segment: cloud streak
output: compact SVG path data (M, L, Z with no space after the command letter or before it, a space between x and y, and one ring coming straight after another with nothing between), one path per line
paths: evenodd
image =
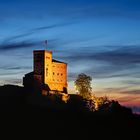
M87 68L85 70L86 73L92 73L90 74L96 73L95 75L99 73L99 76L103 78L104 76L107 77L118 77L131 75L135 76L135 75L139 76L138 69L139 67L140 69L140 48L139 44L138 46L133 45L123 46L119 45L121 46L109 46L104 49L104 51L98 51L97 52L98 48L92 47L86 51L86 49L82 50L83 49L75 51L72 53L70 55L68 51L67 54L68 55L63 56L63 59L71 63L72 61L72 65L77 65L80 63L86 62L83 65L87 66ZM100 64L100 66L98 67L94 66L98 64ZM90 64L90 66L89 68L86 64ZM128 71L127 71L128 69L130 70ZM132 71L130 71L131 68ZM94 51L95 50L97 51Z
M5 66L0 66L0 70L20 70L27 69L31 69L31 66L12 66L9 65Z
M70 22L64 22L50 25L38 27L30 30L32 31L30 32L43 31L49 29L61 27L67 26L73 24L77 23L78 21L77 22L75 21L71 22L73 21L68 21Z
M78 23L76 22L72 21L74 22L70 21L72 22L63 22L50 25L42 26L37 27L30 29L24 33L20 33L19 35L12 36L4 40L4 42L15 40L22 38L27 37L34 34L38 33L40 31L44 31L55 28L62 27L73 24Z
M11 50L24 48L28 48L36 46L38 43L39 45L39 42L35 42L29 41L25 40L27 41L16 42L12 43L13 42L9 43L4 43L0 44L0 50L2 51L6 51Z
M119 45L121 46L112 46L113 49L110 50L110 46L105 48L108 48L102 52L100 51L93 52L95 51L93 50L97 48L95 47L94 47L88 51L87 49L87 52L85 48L85 50L78 50L77 48L77 51L72 53L73 54L69 54L63 58L71 61L74 60L81 61L86 60L93 61L91 60L101 61L109 64L115 66L128 66L138 64L140 64L140 48L139 44L138 46L133 45L131 46L123 46Z
M16 35L8 37L2 40L0 44L0 50L3 51L12 50L14 49L27 48L42 44L41 41L36 42L38 41L25 40L24 38L29 38L29 36L34 35L38 33L43 31L43 32L50 29L61 27L67 26L72 24L77 23L73 21L73 22L71 21L69 22L62 22L50 25L43 26L37 27L30 29L29 30L22 33L20 33ZM54 39L51 39L51 41L53 40L54 42Z
M116 47L118 46L114 47L117 48L119 47L119 49L116 49L109 51L96 54L92 57L94 57L94 59L107 62L112 63L112 65L123 65L138 64L140 63L140 46L130 45L132 46L124 46L118 47L120 46Z
M4 83L9 84L15 84L13 85L17 84L15 85L21 85L22 81L23 80L19 79L13 78L15 79L6 79L5 78Z
M123 46L119 45L121 46L106 46L103 52L99 51L97 53L98 47L92 47L87 49L89 50L77 50L77 52L75 53L69 54L71 55L66 56L66 59L75 60L79 61L82 60L94 60L101 61L109 63L113 65L122 65L139 64L140 62L140 45L136 46L135 45ZM94 48L97 51L95 52L94 53ZM102 46L99 46L99 48L102 48Z

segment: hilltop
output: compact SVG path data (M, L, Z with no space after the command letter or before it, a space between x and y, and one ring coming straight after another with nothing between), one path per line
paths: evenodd
M128 136L133 138L137 136L137 133L140 127L140 116L132 113L131 109L122 106L116 101L112 101L112 105L106 106L102 108L98 111L93 112L89 111L86 106L85 102L80 96L76 95L70 95L70 100L66 103L62 101L60 95L55 95L43 96L40 94L35 94L30 91L28 91L23 87L11 85L0 86L0 107L1 115L0 120L1 126L7 127L6 131L20 131L20 133L27 132L25 133L30 133L34 132L34 135L42 133L48 137L54 138L56 136L63 138L63 137L76 138L83 138L87 139L91 137L106 138L114 138L118 139L123 137L124 138Z

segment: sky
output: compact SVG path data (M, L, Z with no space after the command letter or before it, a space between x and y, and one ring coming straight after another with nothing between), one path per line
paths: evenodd
M75 93L74 81L79 73L84 73L92 77L92 83L93 93L97 96L107 96L108 98L117 100L122 104L133 108L133 111L140 113L140 38L140 0L0 0L0 85L9 84L22 85L22 77L33 69L33 50L40 49L45 49L52 50L54 58L68 63L68 87L69 93ZM48 46L44 45L44 40L48 40Z

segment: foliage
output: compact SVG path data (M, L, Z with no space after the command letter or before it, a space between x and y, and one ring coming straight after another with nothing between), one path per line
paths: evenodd
M87 74L81 73L83 74L79 74L77 78L74 82L76 89L81 96L86 99L90 98L92 89L91 84L92 78L91 77L86 75Z
M81 95L86 102L86 105L90 111L94 111L98 110L104 105L109 102L108 98L106 96L104 97L97 97L92 94L92 90L91 83L92 79L91 77L86 75L87 74L82 73L81 75L80 73L74 83L76 87L77 92L78 90L79 95Z
M109 103L109 101L107 97L106 96L102 97L97 97L93 95L91 95L90 99L87 100L87 106L91 112L92 111L99 110L102 106L108 103Z
M70 95L66 94L62 94L62 102L63 100L66 104L70 98Z

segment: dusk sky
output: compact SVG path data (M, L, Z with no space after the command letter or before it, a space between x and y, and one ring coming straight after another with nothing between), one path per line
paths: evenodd
M69 93L75 93L75 91L73 83L77 75L81 73L85 73L93 78L92 86L93 88L93 93L98 96L103 96L105 95L112 99L118 100L123 105L131 106L134 111L140 111L140 0L0 0L0 85L7 84L13 84L22 85L22 77L33 69L33 55L32 51L36 49L45 49L44 40L48 40L47 49L52 50L54 58L68 63L68 75Z

